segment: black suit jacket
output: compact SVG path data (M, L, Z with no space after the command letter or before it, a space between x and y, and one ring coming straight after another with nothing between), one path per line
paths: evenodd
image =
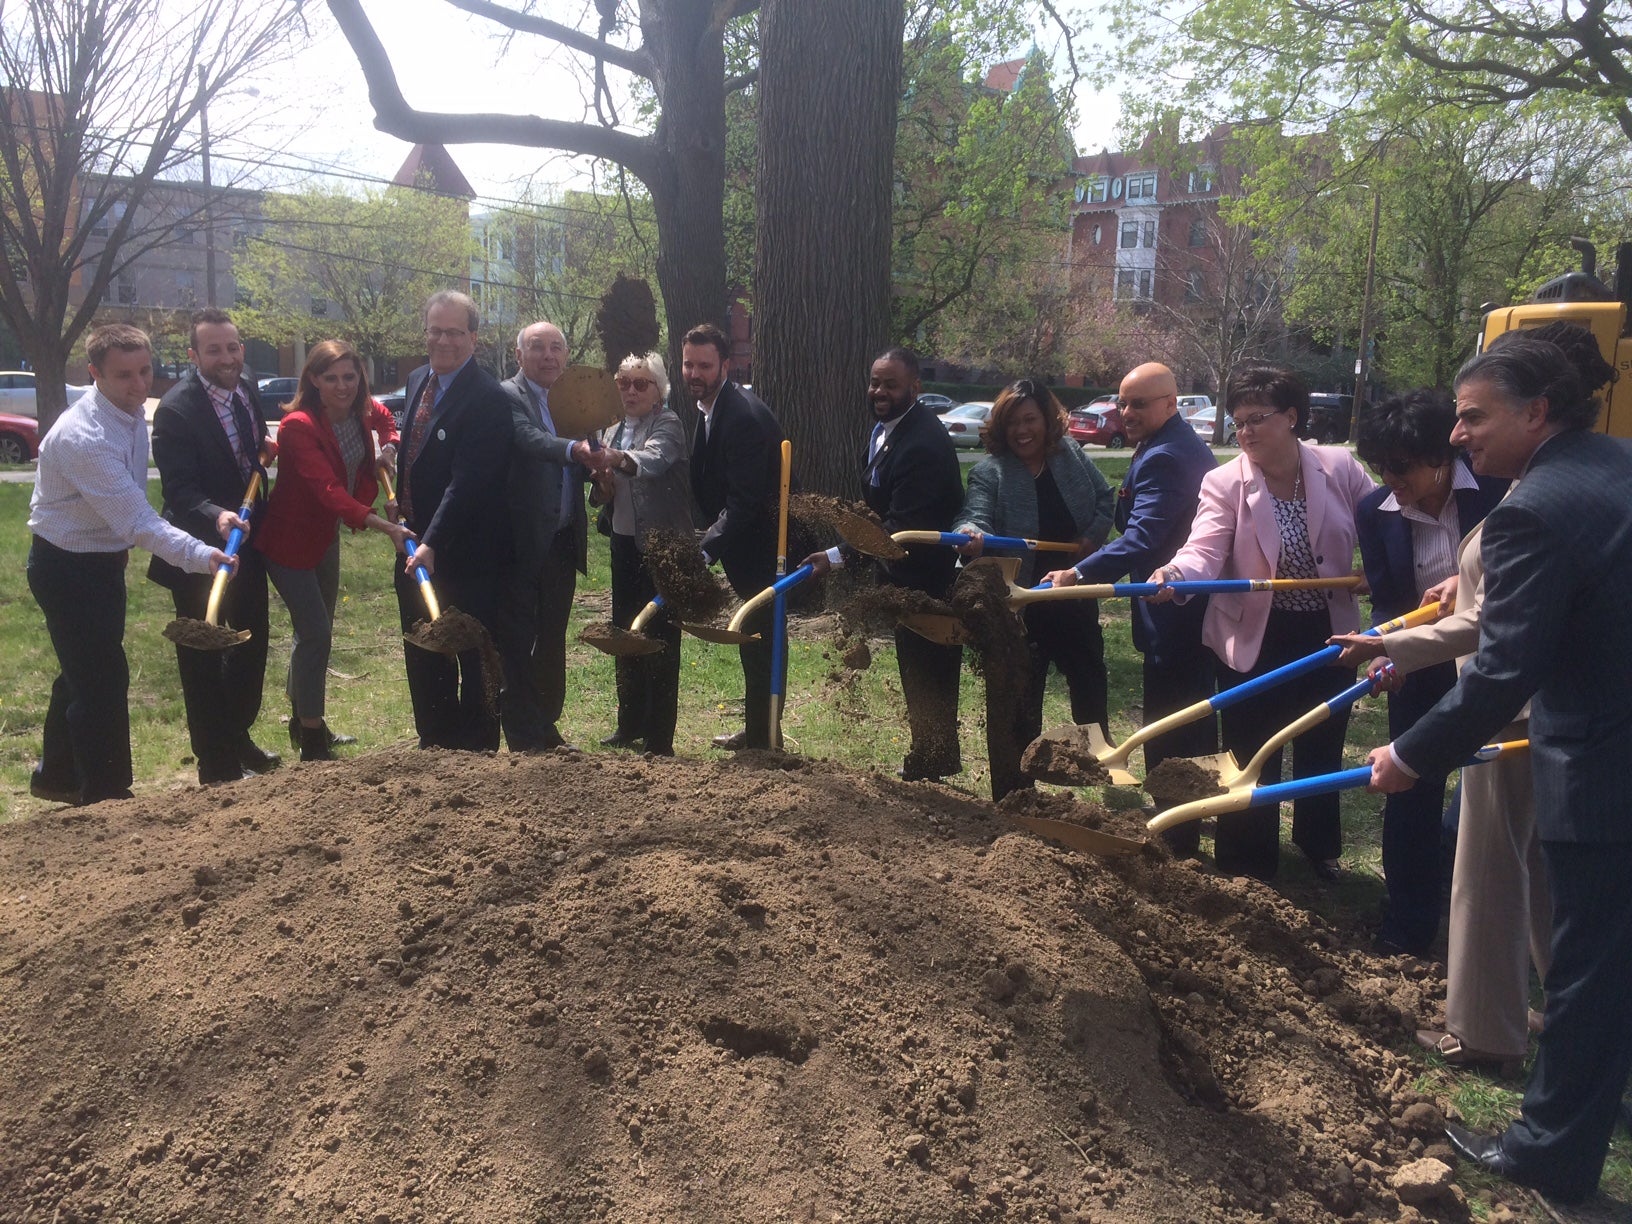
M587 515L584 496L587 471L569 457L574 440L557 436L543 427L541 414L523 374L500 384L512 399L512 443L508 496L512 514L516 563L524 569L533 569L542 564L561 527L571 525L575 564L580 572L587 573ZM571 523L561 522L561 488L564 480L572 483Z
M1632 727L1632 615L1632 447L1620 439L1579 431L1553 436L1540 447L1515 489L1485 519L1481 543L1485 580L1478 651L1463 668L1455 688L1396 742L1396 751L1418 774L1433 776L1457 767L1516 716L1533 694L1529 726L1538 831L1543 840L1586 843L1632 842Z
M151 451L160 473L163 498L162 517L197 538L220 548L224 543L215 526L222 510L236 511L242 506L247 483L197 369L191 369L163 396L153 418ZM238 386L254 430L257 456L268 431L263 419L258 394L249 379L241 377ZM154 555L147 576L171 590L189 579L185 572ZM251 539L263 515L268 492L264 476L250 517Z
M1421 593L1417 590L1411 523L1401 513L1380 511L1378 507L1393 493L1385 484L1364 497L1356 506L1356 532L1366 578L1370 590L1374 624L1402 615L1418 605ZM1460 532L1465 536L1500 502L1510 482L1492 477L1477 477L1478 487L1455 490Z
M743 599L764 589L774 579L776 548L782 429L768 408L758 397L727 380L716 397L708 427L698 420L690 466L693 493L708 525L700 545L706 553L722 563L729 581Z
M406 411L398 457L398 488L407 486L413 514L407 523L421 541L435 550L437 571L453 578L489 574L513 556L513 538L506 495L512 428L512 400L498 382L471 360L457 372L431 419L421 451L411 459L409 448L430 366L421 367L410 374L406 388Z
M926 406L915 402L898 420L864 478L863 494L866 506L879 516L887 532L922 530L942 532L950 530L962 506L964 491L958 456L945 427ZM911 548L904 559L879 563L887 582L941 596L948 590L954 581L957 555L951 548L937 547Z

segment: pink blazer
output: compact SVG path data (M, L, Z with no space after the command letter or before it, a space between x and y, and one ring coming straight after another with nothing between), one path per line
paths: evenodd
M1208 473L1202 480L1199 503L1188 540L1169 564L1183 580L1275 577L1281 543L1271 496L1250 459L1244 454ZM1355 505L1376 486L1359 462L1345 448L1300 444L1310 540L1319 577L1342 576L1355 572ZM1266 593L1211 595L1203 624L1203 641L1229 668L1249 671L1258 660L1272 599ZM1356 632L1359 627L1358 596L1352 591L1328 591L1333 633Z

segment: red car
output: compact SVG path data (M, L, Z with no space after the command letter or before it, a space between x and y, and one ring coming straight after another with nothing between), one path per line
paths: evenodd
M38 457L39 435L37 420L31 417L0 413L0 464L26 464Z
M1102 397L1070 412L1068 430L1071 437L1081 444L1095 444L1114 449L1125 447L1126 441L1120 409L1116 406L1115 397Z

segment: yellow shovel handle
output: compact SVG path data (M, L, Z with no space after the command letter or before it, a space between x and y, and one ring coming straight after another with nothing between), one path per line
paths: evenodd
M777 578L787 574L787 565L791 478L791 457L792 445L790 440L783 439L780 449L780 483Z

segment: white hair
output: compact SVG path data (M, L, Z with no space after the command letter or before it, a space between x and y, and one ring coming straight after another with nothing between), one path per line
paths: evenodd
M670 386L663 357L653 350L645 354L630 354L623 359L618 368L618 373L643 370L652 378L660 394L660 402L668 398Z

